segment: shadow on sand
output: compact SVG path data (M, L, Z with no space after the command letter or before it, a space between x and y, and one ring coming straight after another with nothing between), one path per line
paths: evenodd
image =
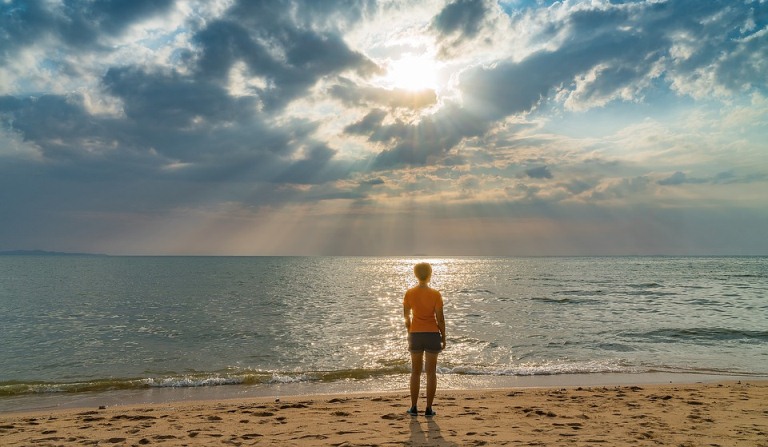
M410 441L408 445L416 447L421 446L458 447L455 442L449 441L443 438L439 424L435 418L428 418L424 419L412 416L410 424Z

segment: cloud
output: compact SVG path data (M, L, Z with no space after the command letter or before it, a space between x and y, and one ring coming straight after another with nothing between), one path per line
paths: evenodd
M614 179L610 179L602 183L592 194L592 198L598 200L624 199L633 197L643 193L648 189L653 181L647 176L638 176L633 178Z
M348 175L349 165L344 163L328 168L336 151L310 137L317 125L291 119L283 126L273 124L265 112L281 108L304 93L322 78L351 69L365 74L376 65L349 48L335 31L314 31L296 23L285 8L244 2L233 7L224 17L209 21L196 35L197 54L186 52L180 68L150 67L131 65L109 67L101 79L102 90L120 102L120 113L116 116L95 116L88 112L83 95L74 94L19 98L9 95L0 99L0 121L40 148L45 158L62 161L61 170L77 163L77 172L86 173L89 166L100 175L112 171L124 171L125 163L131 163L133 175L173 178L250 178L261 181L306 183L331 180ZM94 20L83 33L92 32L92 38L59 37L65 42L83 41L98 42L98 35L118 33L134 22L170 10L170 3L137 2L131 6L114 3L110 7L94 5L92 9L67 9L59 20ZM266 87L241 96L232 96L225 85L229 71L238 61L244 61L252 74L267 78ZM37 24L51 32L62 32L53 18L59 11L48 11L35 2L28 7L11 4L6 20L21 18L24 24ZM120 14L120 7L130 8L130 14ZM327 11L340 17L339 10ZM260 27L248 27L255 20ZM89 52L94 45L84 45Z
M110 37L117 36L124 32L133 24L168 12L176 2L169 0L146 0L103 2L80 2L55 4L38 0L11 0L0 3L0 42L0 60L8 61L29 46L45 41L54 41L72 48L96 50L105 52L109 50L106 40Z
M423 166L437 163L445 159L462 140L469 137L482 135L489 128L489 123L481 121L463 109L456 106L446 105L438 112L433 115L422 118L418 123L412 124L397 122L393 124L382 124L377 128L369 133L372 140L377 142L384 135L384 141L391 141L393 146L380 152L372 163L372 169L389 169L407 166Z
M617 14L625 20L616 20L616 15L604 15L596 11L587 13L574 13L571 22L572 29L567 32L580 38L575 41L567 41L555 50L539 50L518 61L512 60L502 61L490 67L478 67L468 71L461 78L461 86L466 95L466 104L474 110L485 110L491 119L529 112L543 100L553 97L558 91L563 90L568 95L579 76L586 75L592 70L598 70L601 76L592 76L600 82L594 81L589 87L581 86L580 95L589 98L598 92L602 95L612 96L617 90L640 79L649 70L640 68L652 63L652 50L644 50L649 46L656 46L653 42L657 37L637 34L627 31L614 31L616 27L627 20L626 14ZM635 52L629 55L625 48L636 48Z
M349 48L338 33L331 31L316 31L310 28L305 28L292 21L284 9L275 9L275 5L252 2L243 2L236 5L225 18L213 21L196 35L195 40L200 46L199 56L195 62L196 70L202 79L223 82L236 62L245 62L248 76L263 77L265 86L261 88L254 88L254 96L258 97L265 110L275 111L305 93L323 77L339 74L352 70L365 76L375 73L379 67L361 54Z
M371 111L359 121L349 125L344 128L344 131L349 134L358 135L369 135L369 139L373 141L386 141L393 137L391 136L384 136L375 134L376 131L382 128L382 124L388 114L385 110L376 109Z
M704 92L729 90L735 91L766 85L758 73L768 56L757 42L766 43L767 33L751 32L750 38L729 39L739 28L733 24L746 22L749 10L720 2L677 1L661 3L636 2L592 8L579 4L562 4L553 6L551 11L559 14L557 21L549 22L549 28L542 28L558 43L557 47L538 50L520 59L506 60L467 71L461 78L461 86L467 97L468 105L477 111L489 108L490 117L499 117L528 112L543 101L557 97L573 108L601 106L613 100L642 100L644 91L662 80L679 92L696 96ZM753 4L763 18L768 16L767 8L760 4ZM541 14L539 9L526 14ZM528 19L524 14L519 20ZM707 27L699 26L706 21Z
M433 90L412 91L400 89L388 89L377 87L361 87L348 81L343 81L340 83L332 86L329 90L330 95L348 105L361 106L366 105L417 110L433 106L437 103L437 93Z
M478 50L492 50L502 35L506 33L505 21L500 17L505 17L496 1L486 0L457 0L447 3L440 12L434 16L430 24L430 28L438 42L438 54L441 59L448 60L465 57L467 52L478 52Z
M660 185L666 186L673 185L679 185L687 183L701 183L704 181L697 179L689 179L684 172L677 171L669 177L656 181Z
M563 183L557 186L563 187L573 195L578 195L588 191L592 189L596 186L596 182L579 179L575 179L565 183Z
M130 70L109 72L106 76L108 89L122 99L125 112L124 118L96 117L87 114L80 97L46 96L32 99L0 98L0 112L14 117L8 123L38 148L47 160L56 162L53 166L67 175L89 178L151 178L212 180L249 179L254 181L307 183L324 182L348 175L349 165L340 163L332 169L328 166L335 151L312 139L313 125L296 121L287 123L285 127L269 126L248 100L228 97L220 87L196 82L183 82L177 74L151 73Z
M256 99L251 97L234 98L229 95L221 84L206 80L202 80L173 71L149 71L137 67L111 68L105 75L102 82L107 91L121 100L126 118L149 128L155 127L173 130L188 128L197 120L213 123L231 123L239 120L251 118L257 113Z
M528 177L538 179L550 179L554 177L547 166L538 167L527 169L525 172Z
M440 13L435 16L432 23L432 27L442 35L450 35L456 33L469 38L473 37L479 33L482 22L489 10L486 0L457 0L446 5Z
M744 175L737 175L731 171L720 172L713 176L709 177L690 177L682 171L677 171L668 177L658 180L656 183L663 186L677 186L687 184L731 184L761 182L765 180L768 176L764 173L757 174L755 173Z
M361 182L362 185L371 186L373 186L382 185L386 183L382 178L376 178L371 179Z

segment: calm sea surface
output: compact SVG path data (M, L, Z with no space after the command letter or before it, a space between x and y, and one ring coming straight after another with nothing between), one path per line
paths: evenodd
M256 386L294 382L334 383L400 376L410 371L400 304L405 289L413 284L412 265L426 258L266 257L90 257L0 256L0 399L45 393L241 384ZM435 270L432 285L444 294L449 348L441 355L439 372L444 376L513 376L604 373L667 372L750 375L768 375L768 257L753 257L463 258L428 258Z

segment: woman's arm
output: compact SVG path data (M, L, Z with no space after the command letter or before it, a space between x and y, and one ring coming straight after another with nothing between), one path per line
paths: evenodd
M445 349L446 345L446 328L444 315L443 308L438 308L435 313L438 326L441 336L442 349Z
M411 309L409 305L405 303L403 305L403 310L405 326L408 331L410 331L411 319Z

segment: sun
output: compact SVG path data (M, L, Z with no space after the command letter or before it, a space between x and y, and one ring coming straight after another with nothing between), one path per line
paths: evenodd
M380 80L381 84L386 87L412 91L431 90L437 90L439 86L438 75L438 65L435 60L427 55L423 55L406 54L399 58L390 62L387 67L387 72Z

